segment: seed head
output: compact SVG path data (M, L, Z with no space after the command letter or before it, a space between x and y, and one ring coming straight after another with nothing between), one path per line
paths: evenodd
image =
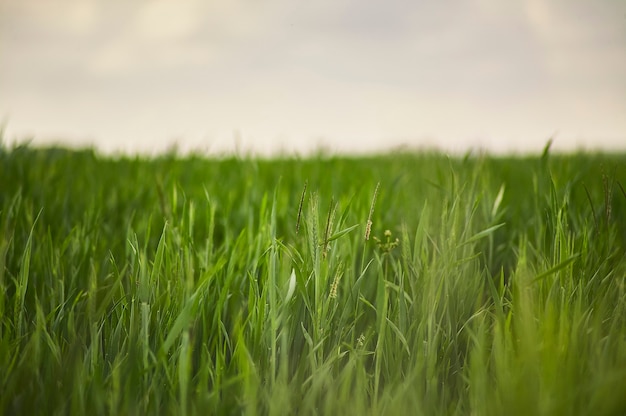
M372 222L372 218L376 201L380 185L379 181L376 186L369 212L366 228L365 236L365 240L369 240L371 230Z

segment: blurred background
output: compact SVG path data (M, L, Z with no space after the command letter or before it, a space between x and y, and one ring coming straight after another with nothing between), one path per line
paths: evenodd
M363 153L401 147L436 148L455 153L477 148L494 152L539 152L552 136L556 150L626 150L626 1L618 0L427 0L423 1L321 0L312 2L285 0L0 0L0 118L5 142L31 140L33 144L93 145L105 152L161 152L176 143L180 151L277 153L302 154L321 148L335 152Z

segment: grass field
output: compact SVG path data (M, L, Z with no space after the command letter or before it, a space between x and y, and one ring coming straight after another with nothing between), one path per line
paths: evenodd
M320 156L302 160L208 159L173 154L151 159L100 157L92 151L0 147L0 413L5 414L113 414L406 415L624 415L626 407L626 155L575 154L514 158L469 157L452 159L440 154L400 154L352 159Z

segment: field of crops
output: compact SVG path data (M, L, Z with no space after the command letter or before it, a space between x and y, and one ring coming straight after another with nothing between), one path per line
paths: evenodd
M581 154L499 158L480 155L452 158L437 153L403 154L353 158L325 156L269 160L233 157L215 160L172 154L154 158L102 157L92 151L0 147L0 414L114 414L406 415L625 415L626 409L626 155Z

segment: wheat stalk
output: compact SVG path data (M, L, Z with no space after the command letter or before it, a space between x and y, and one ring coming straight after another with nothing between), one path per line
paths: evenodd
M305 181L303 189L300 200L297 217L296 226L296 234L298 234L300 226L302 210L305 197L306 193L307 185L308 181Z
M372 218L376 201L380 185L379 181L376 186L369 212L368 219L366 224L365 239L366 241L369 240L371 231L372 222L371 218Z

